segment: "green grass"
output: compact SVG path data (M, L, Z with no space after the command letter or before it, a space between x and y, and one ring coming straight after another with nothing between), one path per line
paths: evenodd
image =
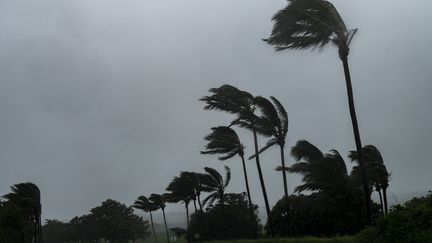
M246 240L238 240L216 241L212 241L208 243L350 243L354 242L354 237L350 236L340 236L338 237L327 238L321 237L314 237L294 238L290 238L268 239ZM159 243L166 243L166 235L162 234L157 235ZM155 243L153 236L143 241L137 241L137 243ZM188 242L184 239L179 239L174 243L185 243Z
M324 238L316 237L294 238L289 238L269 239L247 240L242 240L222 241L213 241L210 243L347 243L354 242L354 237L346 236L339 236L341 237Z

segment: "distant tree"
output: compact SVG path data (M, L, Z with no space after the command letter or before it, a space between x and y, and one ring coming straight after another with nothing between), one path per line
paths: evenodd
M230 126L235 125L248 129L253 133L254 141L255 159L266 209L267 217L271 217L270 212L270 208L268 200L267 193L261 168L259 154L257 132L258 130L265 131L264 129L259 129L269 125L262 119L255 114L256 106L255 97L248 92L240 90L233 86L229 85L223 85L218 88L211 88L209 91L212 95L202 97L200 100L206 103L205 110L214 110L226 112L236 115L237 117L231 124ZM271 224L269 228L271 236L273 234ZM268 137L273 134L263 134L261 131L261 135L264 135Z
M156 242L157 242L157 236L154 227L152 212L157 210L159 207L152 202L150 202L148 198L144 196L139 196L137 200L134 203L132 207L133 207L137 209L143 210L144 212L148 212L150 216L150 220L153 234Z
M362 150L362 146L355 109L351 79L348 62L349 48L351 42L358 29L354 29L348 30L342 18L334 6L329 2L325 0L290 0L287 6L278 12L273 16L274 26L270 37L264 41L273 46L278 51L289 49L308 49L317 47L322 48L330 42L334 44L338 49L339 57L343 63L348 99L350 114L352 122L357 152L359 156L359 163L361 170L363 185L363 190L367 192L368 188L368 183ZM370 226L372 217L371 210L371 201L368 192L364 194L365 198L367 221Z
M246 189L247 194L249 203L253 204L252 203L250 193L248 180L245 161L244 158L244 146L241 142L236 132L232 128L225 126L220 126L211 128L212 132L205 137L205 140L208 141L204 151L201 151L201 154L223 154L219 158L219 160L226 160L231 158L237 155L241 158L242 163Z
M28 182L26 183L22 183L16 184L11 187L12 192L7 194L2 197L6 199L6 203L14 205L20 212L23 215L32 222L33 226L33 242L40 243L42 242L41 219L41 202L40 191L38 187L32 183Z
M383 213L388 213L387 193L387 189L389 185L390 175L384 163L383 158L379 150L375 146L371 145L367 145L363 147L363 153L365 161L366 170L371 189L372 185L378 193L380 198L381 206ZM357 151L350 151L349 157L353 161L357 163L357 165L353 167L352 175L358 178L362 177L361 176L361 169L358 160L358 156ZM370 193L373 190L369 190Z
M165 198L163 195L157 194L151 194L149 199L150 203L156 207L157 209L161 209L163 214L164 223L166 231L167 238L167 242L169 243L170 241L170 237L167 224L165 212L166 203L165 202Z
M95 223L101 233L102 238L116 243L126 243L130 240L135 240L140 238L144 238L148 236L148 221L145 221L140 217L134 214L132 207L128 207L122 203L109 199L101 203L101 205L90 210Z
M72 234L70 225L69 223L65 223L58 220L51 220L47 219L42 227L42 230L44 234L44 243L56 243L71 242L72 240L71 234Z
M274 97L270 97L272 102L267 99L263 97L257 97L255 100L256 105L259 109L261 111L261 115L260 119L266 121L260 123L265 124L269 124L266 126L262 126L258 132L265 135L270 134L272 135L272 138L267 142L265 146L260 149L258 153L260 154L269 148L275 145L278 145L280 149L282 171L283 179L284 193L285 197L288 197L287 179L286 177L284 148L285 146L285 141L288 131L288 115L285 109L281 103ZM254 158L256 154L248 158L250 159Z
M206 212L198 212L197 214L193 214L191 218L190 232L195 235L199 232L199 239L207 241L221 239L246 239L257 238L261 228L257 214L258 207L255 205L250 206L250 205L246 199L246 194L244 193L239 194L231 193L227 193L224 197L223 211L230 216L223 219L222 212L222 204L219 200L215 205L210 206ZM199 231L203 228L199 227L204 223L209 224L204 231ZM224 220L226 225L223 225Z

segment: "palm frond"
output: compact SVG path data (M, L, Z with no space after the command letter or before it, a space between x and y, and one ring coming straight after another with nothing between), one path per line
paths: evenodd
M307 141L305 140L299 140L293 148L292 146L291 155L298 161L302 159L303 159L307 161L313 161L321 159L323 157L323 153L316 147Z
M228 185L231 179L231 172L229 167L228 166L224 166L226 172L225 181L223 188L226 188Z
M275 47L277 51L288 49L298 49L321 48L331 41L339 45L347 44L347 30L343 21L339 14L330 2L323 0L290 0L287 6L275 14L272 19L274 23L273 29L270 37L264 41Z
M258 156L260 154L269 148L278 143L278 139L277 138L273 138L268 141L267 142L265 146L261 148L258 152ZM251 156L248 158L250 160L256 157L257 154L255 154Z

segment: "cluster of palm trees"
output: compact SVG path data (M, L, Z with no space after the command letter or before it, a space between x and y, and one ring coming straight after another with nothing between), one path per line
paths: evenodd
M30 241L36 243L41 243L43 242L41 226L41 200L39 187L32 183L28 182L26 183L22 183L16 184L11 187L11 192L3 196L5 200L4 202L0 202L1 209L7 210L15 212L14 216L9 219L4 219L10 222L3 222L7 225L1 225L7 227L12 225L13 230L18 230L19 237L21 242L26 242L30 237Z
M152 194L148 197L143 196L139 196L132 207L142 210L150 214L150 218L153 235L156 243L158 239L155 231L152 212L160 209L162 211L167 240L167 242L170 242L170 237L165 212L166 203L181 203L185 204L187 228L187 238L189 242L191 239L191 235L189 231L189 206L190 202L193 202L195 213L199 211L203 212L204 208L212 205L217 200L222 206L224 203L224 197L225 191L230 181L231 173L229 167L225 166L225 178L215 169L208 167L204 168L205 173L191 172L185 171L181 172L179 176L174 177L165 190L168 192L161 194ZM201 201L201 193L206 192L208 195Z

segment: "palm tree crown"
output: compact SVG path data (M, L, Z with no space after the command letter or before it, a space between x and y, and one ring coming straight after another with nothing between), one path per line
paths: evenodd
M339 49L340 56L347 56L349 51L349 45L357 29L348 30L343 20L334 6L330 2L323 0L290 0L287 7L277 12L272 19L275 23L270 37L266 41L271 45L275 46L276 50L295 49L305 49L319 47L321 48L330 42L336 45Z
M219 158L219 160L226 160L231 158L238 154L242 161L243 170L245 181L246 190L248 197L249 204L252 204L251 199L248 180L246 166L244 159L244 146L241 142L237 134L232 128L225 126L220 126L216 127L213 127L211 133L205 137L205 140L208 141L204 151L201 151L201 154L223 154Z
M203 205L209 204L207 205L212 205L215 200L218 199L223 205L224 199L224 194L227 187L230 181L231 177L231 172L229 167L225 166L226 175L225 176L225 180L222 176L218 171L214 169L209 167L205 167L204 169L207 173L207 175L206 179L202 181L203 185L203 189L204 187L210 194L203 201Z

